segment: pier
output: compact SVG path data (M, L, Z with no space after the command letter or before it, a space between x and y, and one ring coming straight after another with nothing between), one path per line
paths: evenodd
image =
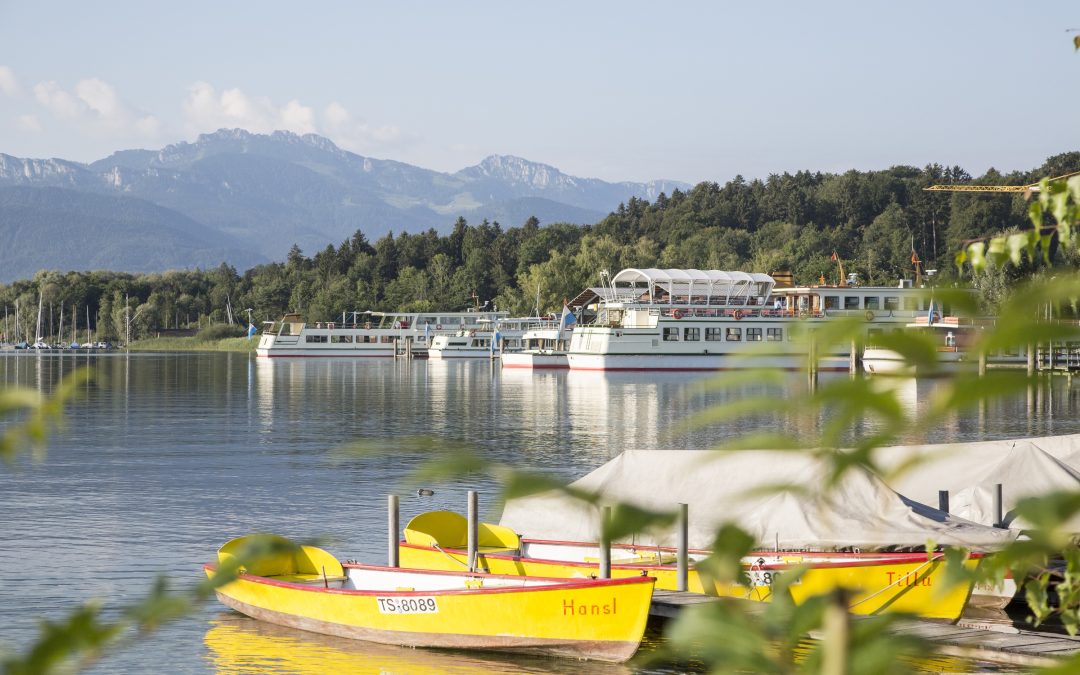
M976 621L966 624L963 618L956 624L911 619L892 628L898 634L912 635L936 644L940 654L979 661L1027 667L1044 667L1057 665L1064 659L1080 653L1080 637L1019 629L1007 632L980 627L984 623ZM721 598L686 592L655 590L649 615L668 619L676 617L687 607L718 602ZM750 611L762 611L766 605L752 601L725 598L726 601L743 602ZM867 617L851 615L852 621L865 621ZM813 631L808 637L818 639L820 634Z

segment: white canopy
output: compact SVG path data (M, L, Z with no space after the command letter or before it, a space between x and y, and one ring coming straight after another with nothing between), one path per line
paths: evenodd
M611 280L620 298L619 288L644 286L648 293L650 302L654 301L659 291L666 292L674 303L682 302L691 303L694 298L704 298L708 303L728 302L730 298L745 298L757 297L763 300L769 296L776 283L768 274L731 271L686 269L642 269L628 268L617 273Z
M634 450L625 452L571 485L600 495L604 503L624 502L655 510L672 511L678 503L688 503L690 548L711 549L716 531L724 522L732 522L752 534L760 545L771 548L821 550L852 548L883 550L922 547L930 540L940 545L960 545L980 549L998 548L1017 536L1015 532L972 523L911 500L892 490L873 474L853 469L827 496L819 498L808 493L822 486L825 467L810 454L775 451L743 451L731 453L670 450ZM598 541L599 508L554 492L508 501L500 523L527 537L576 541ZM664 531L635 536L636 544L675 545L675 532ZM779 484L793 485L798 491L775 492L764 489Z

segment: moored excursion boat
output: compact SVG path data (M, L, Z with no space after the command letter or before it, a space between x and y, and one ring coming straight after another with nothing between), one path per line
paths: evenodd
M501 359L503 368L548 369L569 369L568 354L570 330L561 330L554 321L550 325L533 328L525 332L521 340L523 347L519 352L504 352Z
M494 321L507 316L507 312L477 310L461 312L359 312L343 316L342 321L307 323L296 313L288 313L279 321L265 322L256 352L261 357L392 357L397 353L404 352L421 357L426 355L430 341L436 336L484 330Z
M589 289L570 302L574 306L596 306L593 320L575 326L568 353L569 368L576 370L627 371L708 371L762 367L792 370L805 368L813 345L807 336L826 321L853 316L866 324L866 331L902 327L931 305L926 290L903 283L896 287L861 286L853 283L837 286L790 286L778 289L776 279L767 274L688 269L624 269L601 287ZM834 345L816 354L819 371L848 371L852 356L849 345Z
M755 551L742 559L743 577L740 583L720 582L692 567L688 572L688 588L690 592L768 602L774 598L773 588L782 577L799 572L799 576L787 589L796 604L842 587L852 591L848 610L856 614L911 613L925 618L952 621L958 620L973 588L970 582L947 585L944 552L867 553L791 551ZM596 578L601 549L594 543L521 538L509 528L486 523L479 526L477 565L490 573L569 578ZM451 570L469 566L463 539L467 525L463 516L452 512L436 511L415 516L406 527L400 547L401 563L410 567ZM611 578L655 577L658 590L677 590L676 548L648 545L612 544L611 551ZM691 565L708 557L709 551L692 549L688 552ZM971 554L963 564L970 570L978 564L982 554Z
M934 344L936 359L934 363L922 364L911 363L904 355L888 348L874 343L872 335L863 353L862 362L864 371L869 374L906 376L945 375L968 371L975 371L978 367L978 357L970 352L970 348L981 330L992 325L993 319L967 319L950 316L941 317L933 312L917 317L914 322L906 325L904 330L928 335ZM988 366L1021 366L1027 361L1025 348L1019 347L1012 350L996 352L988 355L986 361Z
M534 578L454 571L450 572L383 567L340 562L324 550L308 546L297 546L252 560L236 579L216 589L217 597L225 605L248 616L271 623L324 634L399 646L507 651L619 662L628 660L638 648L647 620L654 582L650 577L610 580L577 580ZM219 564L242 555L252 537L242 537L228 542L218 551ZM203 565L208 576L214 576L218 565Z

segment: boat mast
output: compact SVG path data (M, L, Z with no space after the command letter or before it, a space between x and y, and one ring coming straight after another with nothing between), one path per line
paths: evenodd
M42 325L43 299L41 293L39 289L39 307L37 320L36 333L36 342L42 342L42 337L41 333Z

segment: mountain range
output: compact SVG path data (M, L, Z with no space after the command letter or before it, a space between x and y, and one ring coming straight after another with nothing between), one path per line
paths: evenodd
M0 153L0 282L32 276L39 269L106 269L141 272L190 267L214 267L224 261L242 269L263 261L282 260L293 243L308 253L339 243L360 229L372 242L388 232L448 231L459 216L474 224L485 218L515 227L534 215L542 222L594 223L631 197L653 200L658 194L691 187L677 181L613 182L569 176L553 167L512 156L490 156L478 164L453 173L438 172L395 161L369 158L345 151L323 136L278 131L268 135L224 129L157 150L123 150L88 164L59 159L24 159Z

